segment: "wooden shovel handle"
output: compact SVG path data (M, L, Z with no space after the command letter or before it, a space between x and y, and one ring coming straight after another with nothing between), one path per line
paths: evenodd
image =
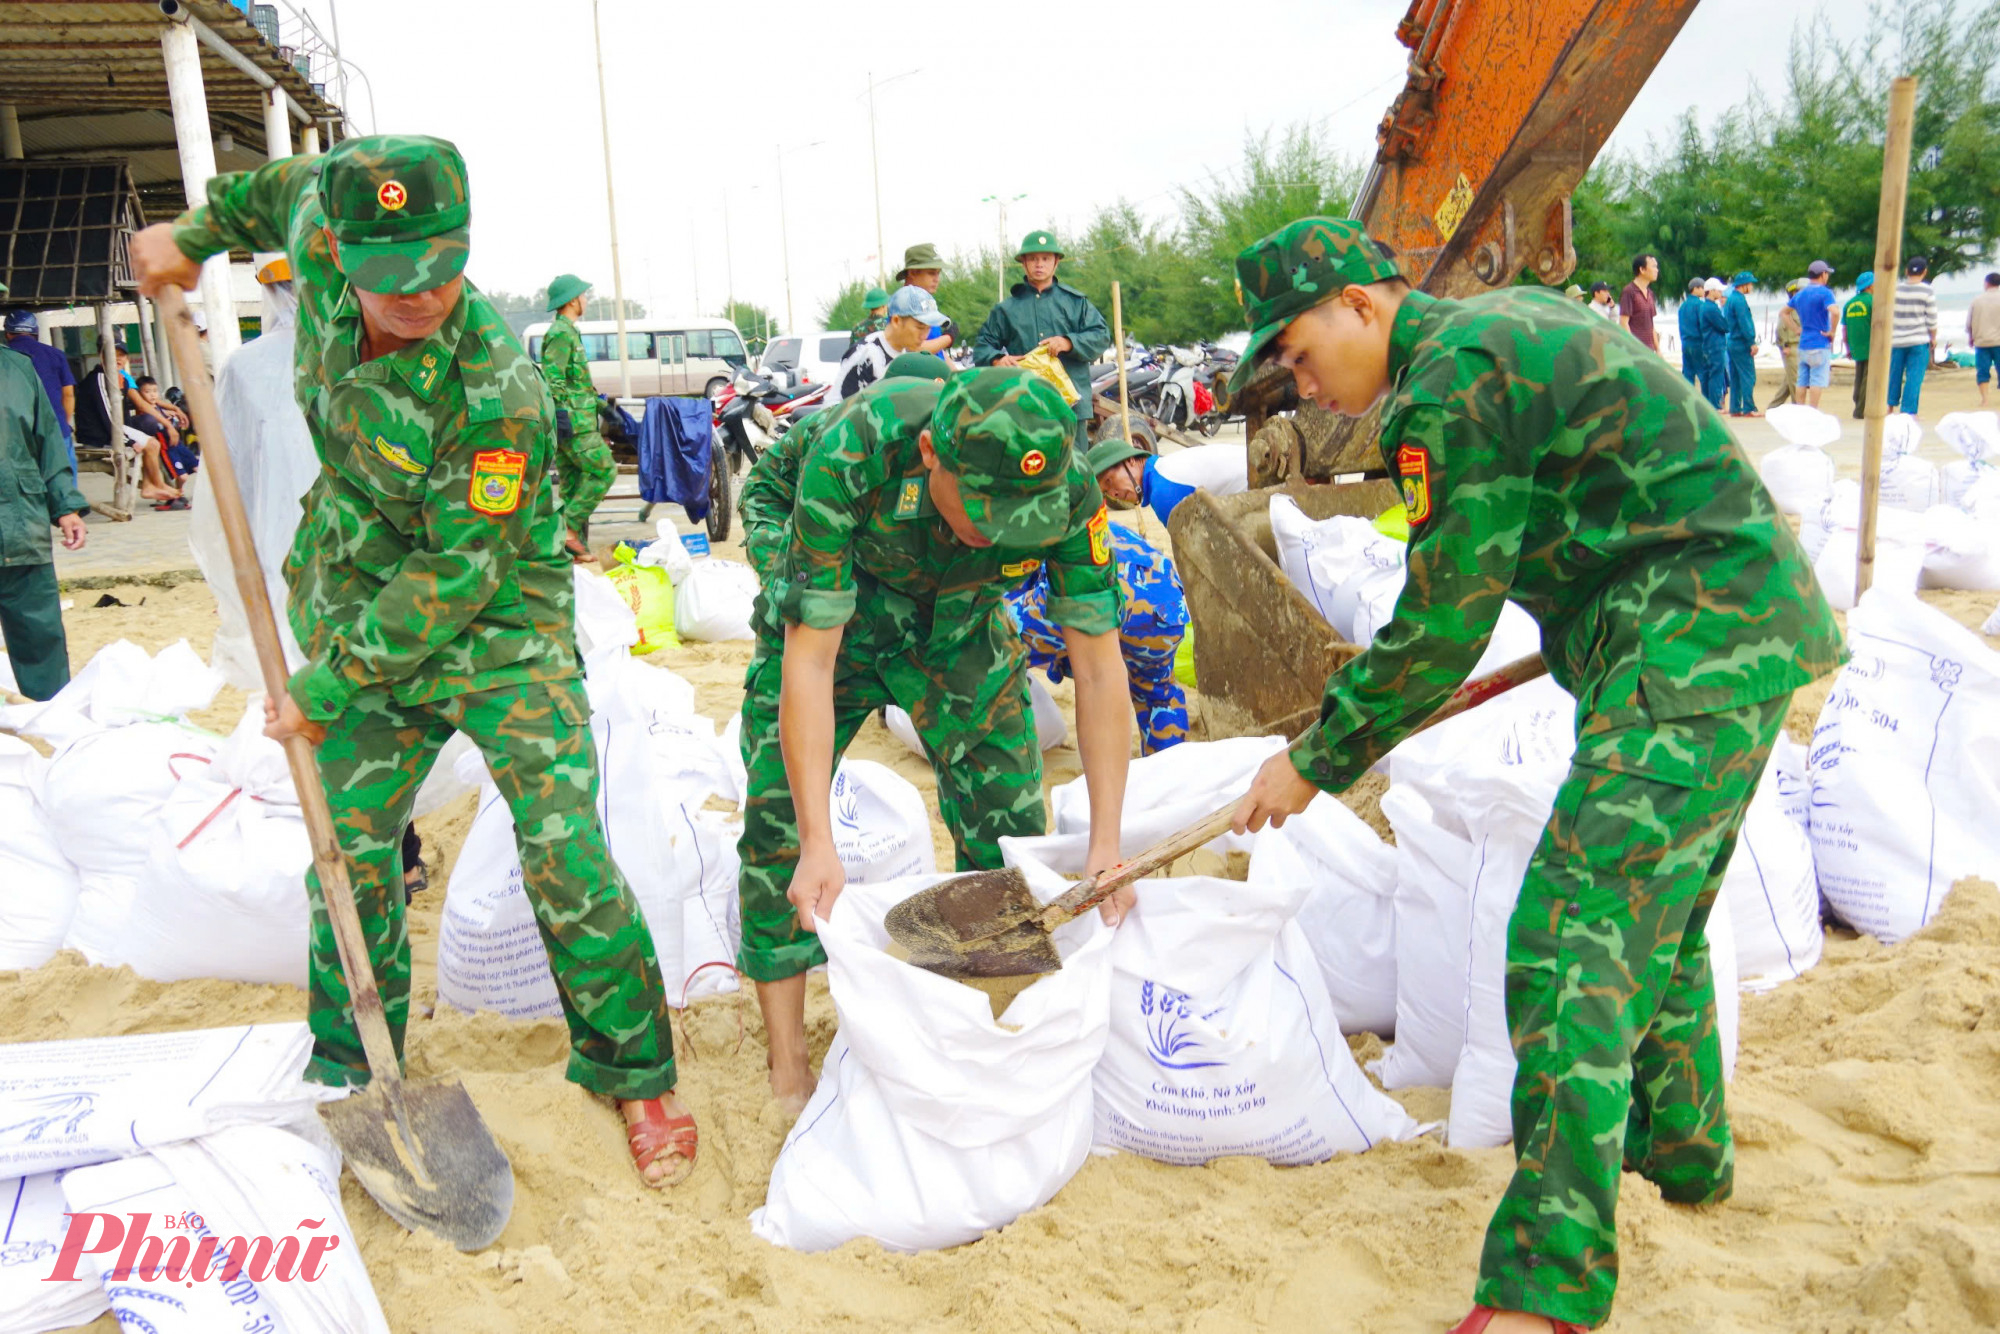
M202 354L201 345L181 291L170 285L156 298L183 381L182 388L200 440L205 485L220 519L268 697L281 702L286 697L288 675L280 636ZM359 1034L372 1076L402 1120L401 1080L384 1010L311 741L296 734L283 743L339 952ZM223 312L218 318L234 318L233 312Z
M1240 796L1217 811L1092 880L1084 881L1047 905L1040 916L1044 929L1052 930L1094 906L1119 889L1183 857L1231 829ZM1412 736L1459 715L1507 691L1547 674L1547 664L1539 653L1511 662L1491 674L1462 683L1430 717L1411 732ZM1310 729L1289 744L1293 750L1310 734Z

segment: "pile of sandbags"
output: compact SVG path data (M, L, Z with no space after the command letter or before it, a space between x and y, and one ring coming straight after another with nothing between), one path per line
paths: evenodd
M1800 529L1801 542L1814 562L1814 574L1828 603L1836 610L1849 611L1854 605L1862 494L1859 483L1845 479L1837 482L1823 504L1805 516ZM1922 578L1927 552L1926 515L1890 506L1885 502L1878 508L1873 586L1914 592Z
M1882 463L1880 474L1880 502L1883 507L1920 513L1938 503L1941 495L1939 471L1935 465L1915 455L1923 434L1922 424L1911 414L1897 413L1889 416L1884 423Z
M1781 734L1747 810L1725 876L1718 911L1727 910L1733 930L1740 987L1761 992L1800 975L1820 960L1823 944L1819 887L1805 821L1810 801L1803 749Z
M1937 424L1937 433L1962 456L1959 460L1944 466L1938 471L1944 500L1971 513L1983 502L2000 504L2000 415L1990 411L1947 413Z
M344 1214L339 1186L341 1158L315 1117L316 1106L342 1093L302 1081L312 1034L300 1023L0 1046L0 1123L15 1130L0 1147L0 1196L10 1212L0 1270L0 1328L30 1334L83 1324L110 1308L123 1328L182 1334L249 1328L308 1334L385 1334L388 1328ZM207 1275L195 1276L183 1267L196 1244L212 1236L217 1242ZM142 1251L141 1239L156 1243L165 1269L119 1268ZM226 1281L216 1275L225 1257L249 1263L247 1272ZM261 1259L251 1244L268 1239L278 1264ZM309 1254L315 1261L310 1281L301 1281L297 1266Z
M1841 437L1841 422L1833 415L1801 403L1776 406L1765 414L1768 423L1786 443L1764 455L1758 462L1758 472L1781 512L1788 514L1810 515L1828 499L1835 480L1835 467L1826 449Z
M80 892L80 871L62 852L41 796L46 760L28 744L12 736L0 735L0 829L6 832L0 840L0 969L29 969L45 964L60 948L69 931Z

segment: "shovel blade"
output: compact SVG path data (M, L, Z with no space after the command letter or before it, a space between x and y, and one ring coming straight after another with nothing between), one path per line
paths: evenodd
M912 965L955 979L1016 976L1057 971L1062 964L1049 936L1040 924L1040 907L1019 870L973 872L945 880L893 906L884 921L892 942Z
M462 1083L403 1084L402 1096L414 1145L405 1142L389 1102L378 1082L341 1100L323 1105L319 1113L356 1177L384 1211L407 1229L435 1234L462 1251L477 1251L497 1240L511 1216L515 1185L510 1163L482 1121Z

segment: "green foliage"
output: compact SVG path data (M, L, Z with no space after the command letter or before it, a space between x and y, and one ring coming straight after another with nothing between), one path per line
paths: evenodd
M758 355L777 329L777 323L770 313L759 306L739 300L725 302L721 317L732 322L743 337L752 356Z
M850 279L839 291L832 302L822 309L820 327L827 329L851 329L860 324L867 314L863 301L867 288L873 284L872 279Z
M1704 130L1691 109L1667 144L1651 143L1645 156L1603 159L1585 178L1573 200L1579 283L1602 278L1622 287L1633 255L1650 251L1661 257L1661 289L1678 292L1690 277L1753 271L1766 289L1779 289L1817 257L1827 259L1844 281L1873 266L1889 81L1899 72L1916 75L1919 88L1903 256L1925 255L1937 276L1982 266L2000 241L2000 90L1993 77L2000 58L2000 0L1970 6L1958 0L1909 0L1898 7L1875 6L1859 41L1838 41L1805 18L1792 44L1781 101L1754 94Z

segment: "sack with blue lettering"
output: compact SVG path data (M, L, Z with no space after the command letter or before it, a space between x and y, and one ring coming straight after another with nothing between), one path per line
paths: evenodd
M1100 1151L1125 1151L1175 1165L1200 1165L1220 1156L1256 1156L1278 1165L1300 1165L1418 1135L1423 1127L1369 1082L1352 1057L1310 944L1294 918L1313 887L1303 878L1273 885L1191 876L1140 881L1136 908L1111 939L1111 1031L1094 1076L1094 1144ZM1007 861L1022 868L1038 897L1049 897L1081 870L1087 836L1002 840Z

